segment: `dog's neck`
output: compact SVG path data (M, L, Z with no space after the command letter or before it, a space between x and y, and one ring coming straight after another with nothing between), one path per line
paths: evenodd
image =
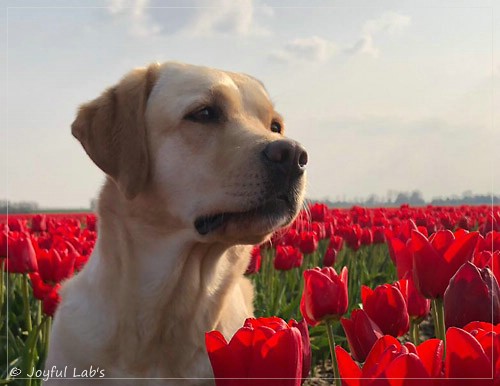
M248 247L235 247L214 243L201 243L193 239L191 230L179 229L166 232L145 220L143 215L137 216L134 211L123 211L124 202L100 202L99 238L88 268L93 273L87 276L100 282L114 301L110 303L116 310L107 310L119 315L114 335L110 342L110 349L128 368L132 366L140 372L142 366L150 368L152 358L164 360L172 369L172 362L176 362L179 369L184 369L195 356L204 353L204 335L199 333L217 328L223 310L224 299L234 288L236 276L242 276L248 264ZM190 357L179 355L176 345L193 347ZM227 335L235 331L222 331ZM168 342L171 346L166 348L164 342Z

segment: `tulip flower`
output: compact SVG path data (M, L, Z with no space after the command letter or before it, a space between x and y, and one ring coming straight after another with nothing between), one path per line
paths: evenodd
M310 254L316 251L318 247L318 238L317 236L314 232L310 231L311 232L302 232L300 235L301 239L299 245L300 251L304 254Z
M245 273L247 275L256 273L260 270L262 257L261 256L260 247L258 246L254 246L251 252L251 258L249 264Z
M426 380L439 377L441 372L441 365L443 353L443 343L436 339L429 340L416 347L410 343L402 344L392 336L387 335L378 339L369 354L362 368L352 360L350 356L343 348L338 346L336 350L339 363L340 375L345 386L357 386L361 384L365 386L388 385L429 385Z
M284 271L301 266L303 261L303 256L299 249L291 246L284 246L278 245L276 248L276 253L274 261L274 266L276 270Z
M313 233L315 233L317 237L318 240L322 240L322 239L326 238L326 231L325 224L322 222L312 222L311 226Z
M338 319L347 312L348 302L348 295L347 286L348 274L347 267L343 268L340 275L331 267L325 267L321 269L317 268L304 271L304 289L300 305L300 309L303 316L309 325L314 326L326 319Z
M0 258L5 258L7 255L7 251L8 237L9 231L8 226L4 224L0 224Z
M371 245L373 242L373 236L372 232L370 228L364 228L363 227L362 232L360 239L361 245L366 245L364 246Z
M31 220L31 232L45 232L47 229L46 221L46 217L47 216L43 215L38 214L40 215L35 215Z
M411 244L414 256L413 263L413 272L415 284L420 293L428 299L442 298L451 278L462 264L470 260L477 242L479 234L475 232L468 233L459 238L455 238L452 232L446 230L437 232L429 239L419 232L413 229Z
M293 319L291 319L288 324L290 327L294 327L300 330L302 338L303 359L302 364L302 381L304 381L309 375L311 367L311 361L312 357L310 340L308 327L307 323L304 318L301 322L297 322Z
M319 203L315 203L309 207L311 217L311 221L324 222L328 215L329 209L325 204Z
M10 217L8 221L8 226L10 231L13 232L24 232L25 230L25 228L23 222L21 219Z
M51 290L44 298L42 302L42 309L44 313L48 316L54 316L55 313L58 306L60 302L60 296L59 294L60 284L56 284Z
M343 238L340 236L336 235L332 235L330 238L329 247L334 249L338 251L341 251L343 246Z
M382 226L376 226L372 228L373 238L373 244L382 244L386 242L385 233L385 228Z
M335 263L337 254L337 250L333 249L335 248L328 247L323 258L323 267L332 267Z
M397 274L398 278L401 279L405 277L408 273L412 272L413 268L413 257L410 244L411 244L411 240L408 240L408 242L403 242L398 238L387 235L387 243L390 257L396 266Z
M454 327L450 327L446 333L446 348L445 371L445 378L461 378L461 380L456 380L454 384L461 385L470 385L472 381L476 385L491 385L494 374L497 383L500 378L500 367L497 362L495 366L490 357L486 354L484 349L477 339L470 333L462 329Z
M356 224L351 226L345 227L342 231L342 235L344 240L348 247L349 247L353 250L356 251L360 248L361 244L361 238L363 234L363 231L359 224Z
M500 289L496 279L489 268L480 269L470 262L465 262L452 278L445 293L444 298L445 323L447 327L453 326L462 328L470 322L475 321L489 322L495 324L500 323Z
M35 250L30 235L27 233L21 233L16 236L9 237L7 238L8 246L8 255L6 261L6 270L11 273L28 273L37 271L38 267Z
M205 337L206 347L214 374L216 386L247 386L256 385L297 386L301 385L303 352L301 331L295 327L290 327L285 321L277 322L276 318L264 318L255 320L247 320L244 326L237 331L228 343L224 337L219 331L208 332Z
M430 310L430 300L423 297L417 290L414 283L412 276L408 274L407 278L398 281L394 284L401 292L406 302L409 316L414 320L419 321L425 318L429 314Z
M95 215L89 215L87 216L86 217L86 229L90 231L94 231L96 230L96 226L97 218Z
M393 285L385 284L377 287L373 290L368 287L363 285L361 289L361 295L363 308L371 319L379 326L383 333L396 337L404 335L409 330L409 317L405 300L399 289Z
M37 251L38 271L43 280L50 283L58 283L72 276L74 271L74 266L77 254L73 247L69 253L60 253L55 249L53 248L48 251L43 249Z
M262 317L260 318L247 318L244 324L245 326L249 325L254 329L260 326L272 328L276 331L286 328L296 327L300 331L302 339L303 364L302 371L302 379L304 380L309 374L311 366L311 348L308 327L304 319L300 322L297 322L293 319L290 320L287 326L283 319L276 317Z
M341 321L349 346L351 354L356 361L360 362L364 362L368 354L377 340L383 336L383 333L373 320L369 317L365 311L361 309L357 309L352 311L350 319L342 318Z

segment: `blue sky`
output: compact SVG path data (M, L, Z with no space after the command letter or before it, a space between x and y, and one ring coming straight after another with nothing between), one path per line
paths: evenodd
M2 152L0 174L0 197L15 200L34 200L47 207L85 207L97 193L104 175L88 158L69 130L78 105L97 96L129 70L156 61L175 60L249 73L262 80L287 124L287 134L303 143L310 154L308 194L311 198L344 198L367 197L371 192L384 197L388 190L421 190L426 198L459 194L467 190L479 193L499 192L500 116L499 92L500 7L493 1L376 1L349 1L195 0L25 1L6 1L0 17L0 65L3 76L0 80L0 100Z

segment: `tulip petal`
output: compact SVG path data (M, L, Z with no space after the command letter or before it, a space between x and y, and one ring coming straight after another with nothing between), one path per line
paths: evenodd
M443 342L439 339L430 339L420 344L417 348L417 352L422 362L430 377L435 378L439 377L441 373L442 368L443 352L444 346Z
M445 374L447 378L492 378L492 365L478 341L469 333L459 328L452 327L447 330L446 337L446 347Z
M391 335L386 335L381 338L379 338L370 351L363 367L363 374L373 373L378 366L379 361L382 354L387 348L393 345L398 349L400 349L401 345L399 341Z
M384 377L390 380L390 385L393 386L421 385L423 379L429 378L427 371L418 356L412 353L400 355L393 360L386 368L384 372Z
M348 353L340 346L336 346L335 349L336 354L339 368L340 376L342 379L342 384L346 386L360 386L360 379L362 376L362 372L358 365L354 361Z

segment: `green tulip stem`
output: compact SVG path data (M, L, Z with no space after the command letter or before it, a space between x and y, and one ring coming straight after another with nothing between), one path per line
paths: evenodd
M32 329L31 313L30 306L30 300L29 291L28 280L28 276L27 274L23 274L22 283L23 299L24 313L24 317L26 325L27 330L29 333Z
M334 377L336 386L342 386L341 384L341 380L339 371L337 358L335 350L335 345L333 329L333 320L329 319L326 319L325 323L327 328L326 329L327 331L330 348L332 359L334 373Z
M416 319L412 319L410 323L410 332L412 341L415 346L419 345L420 344L419 331L419 324L417 320Z
M437 298L432 300L433 317L436 333L436 337L442 340L444 345L446 346L446 331L444 317L444 308L443 299Z
M432 302L432 305L431 310L434 323L434 327L435 333L436 338L441 339L442 337L441 330L440 332L440 327L439 318L437 312L437 308L436 299L432 299L431 304Z
M44 339L43 343L45 347L44 348L45 355L46 354L47 354L49 350L50 334L51 331L52 317L47 316L46 318L46 322L45 322L43 331Z
M441 336L440 338L443 342L444 348L444 355L446 355L446 329L444 315L444 303L442 298L437 298L439 299L435 299L436 308L438 323L439 323Z

